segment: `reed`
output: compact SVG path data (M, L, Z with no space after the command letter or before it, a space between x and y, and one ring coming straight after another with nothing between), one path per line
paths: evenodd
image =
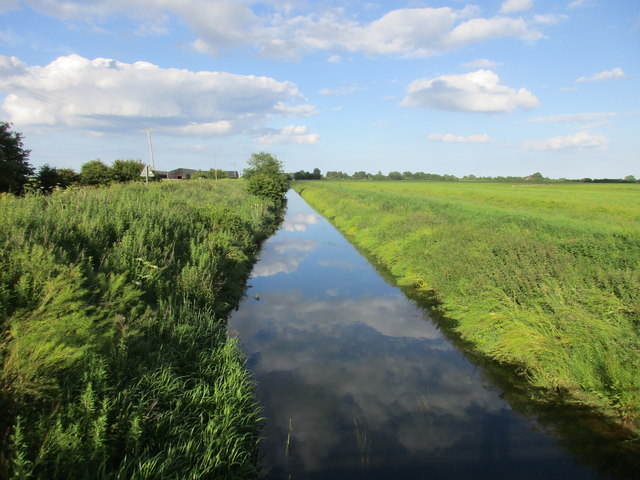
M634 431L640 430L640 290L640 192L637 185L527 185L389 182L299 182L293 186L311 205L328 218L354 242L392 272L399 285L417 289L436 302L445 315L455 320L455 330L482 353L500 362L515 366L534 385L550 391L565 391L581 402L589 403Z
M0 344L0 402L2 408L0 458L0 477L25 478L241 478L256 475L255 461L259 416L251 381L235 341L227 339L225 317L243 293L244 285L262 240L272 233L280 220L280 207L265 199L247 194L243 181L203 181L153 183L148 190L137 184L59 191L50 196L0 197L0 323L3 335Z

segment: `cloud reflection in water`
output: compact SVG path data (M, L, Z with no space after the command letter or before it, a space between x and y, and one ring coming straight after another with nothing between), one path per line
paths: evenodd
M257 382L257 392L266 420L262 445L263 463L272 469L267 478L359 478L366 468L365 477L469 478L492 477L513 478L517 470L522 478L535 478L553 467L555 479L574 474L571 464L546 436L531 430L524 419L512 412L496 391L486 384L476 370L440 333L429 319L397 289L387 285L368 262L325 220L310 212L304 202L296 195L290 198L288 219L278 234L267 242L260 260L254 270L252 283L260 298L247 297L229 321L230 330L237 333ZM292 427L289 457L285 454L290 422Z

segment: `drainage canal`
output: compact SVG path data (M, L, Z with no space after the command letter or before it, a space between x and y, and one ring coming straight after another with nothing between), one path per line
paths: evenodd
M425 311L406 298L400 290L386 283L373 267L334 227L309 207L299 195L290 190L287 216L279 232L267 241L250 280L247 295L229 321L230 333L238 336L257 384L257 393L265 419L260 461L268 479L326 478L337 479L378 478L468 479L472 478L537 479L599 478L600 468L587 465L589 455L576 454L583 439L558 439L548 433L554 426L541 428L540 417L518 413L506 402L504 388L489 380L485 370L474 365L443 336ZM588 446L587 450L598 456L597 447Z

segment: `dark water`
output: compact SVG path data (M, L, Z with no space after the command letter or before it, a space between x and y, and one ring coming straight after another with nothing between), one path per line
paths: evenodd
M269 478L297 479L422 478L434 479L477 478L532 479L602 478L588 464L590 455L573 455L572 450L581 451L582 438L557 440L546 432L554 426L542 428L539 417L515 412L506 401L503 388L488 380L487 374L464 357L438 330L425 311L414 304L398 289L387 284L374 268L327 222L294 193L290 191L287 217L280 231L267 242L252 275L247 296L229 321L230 332L238 335L258 385L257 392L265 419L260 462ZM587 445L586 451L602 457L597 445Z

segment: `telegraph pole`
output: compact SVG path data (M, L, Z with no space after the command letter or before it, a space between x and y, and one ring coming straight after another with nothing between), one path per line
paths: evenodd
M154 156L152 147L151 136L151 129L147 128L149 129L146 129L148 135L149 151L150 149L151 166L152 170L155 170Z

